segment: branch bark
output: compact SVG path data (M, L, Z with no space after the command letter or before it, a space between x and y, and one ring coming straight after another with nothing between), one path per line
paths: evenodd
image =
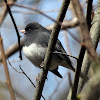
M91 27L91 22L92 18L91 20L92 13L91 15L92 11L92 4L93 0L87 0L87 13L86 18L87 22L89 31Z
M7 9L8 8L4 7L0 15L0 27L2 23L4 18L5 18L5 17L7 13Z
M98 8L96 12L92 23L94 23L91 28L90 33L92 42L95 49L96 49L99 41L100 35L100 13L99 15L100 10L100 6L98 6ZM87 76L88 72L88 71L90 67L90 63L91 63L89 59L89 56L86 50L85 54L82 66L82 72L84 72ZM80 93L84 85L84 81L80 79L78 90L78 93Z
M75 27L79 25L78 19L76 17L69 21L67 21L65 20L63 21L62 25L63 25L61 28L61 30L67 30L67 28L72 28ZM50 25L46 27L48 30L52 31L54 24ZM64 27L63 26L64 26Z
M19 47L19 58L22 60L21 48L20 43L20 36L18 31L17 26L14 19L11 11L9 6L7 2L7 0L4 0L8 11L13 23L17 34Z
M84 87L80 95L81 96L80 100L99 100L100 96L100 59L98 59L98 60L95 64L94 63L92 67L96 68L96 72L95 73L93 76L92 78L91 76L91 78Z
M7 49L6 51L5 49L5 54L6 58L7 58L11 56L19 50L19 46L18 42L12 45L8 48ZM22 49L23 44L23 40L21 40L20 45ZM0 53L0 62L2 62L2 58Z
M51 34L49 42L47 51L45 56L44 63L44 68L42 69L41 70L39 81L37 84L36 90L34 96L33 100L40 100L43 88L45 81L46 77L47 79L47 75L49 68L50 63L51 61L52 55L53 49L54 51L55 46L58 36L61 26L61 24L60 26L57 22L56 24L55 22L54 27ZM70 0L63 0L63 1L59 14L57 18L57 21L62 22L63 22L63 20L65 16L66 12L70 2Z
M1 53L3 61L5 72L6 75L8 88L10 93L11 97L12 100L15 100L15 96L13 91L10 78L8 69L6 61L6 58L4 52L4 48L3 47L1 35L0 36L0 45Z
M67 100L72 100L76 99L76 97L78 86L79 78L81 70L81 68L85 52L86 48L87 49L89 53L89 55L90 53L93 58L91 59L95 59L96 57L95 58L96 53L94 49L89 35L89 31L85 18L83 13L82 8L78 0L72 0L72 4L76 15L79 20L80 27L83 37L83 41L85 45L85 48L83 45L80 51L79 58L78 63L77 61L77 66L75 74L74 82L72 88L72 90L70 90ZM91 47L92 50L90 50ZM88 14L86 15L88 16ZM90 17L86 17L88 18ZM85 31L84 29L85 27ZM91 15L91 12L90 13Z
M51 20L54 22L55 22L62 26L62 29L66 29L66 27L73 27L78 25L79 23L78 22L73 24L70 25L72 26L69 26L65 25L58 21L49 16L43 12L35 8L31 8L27 6L20 5L13 3L8 3L9 7L10 6L14 5L15 6L24 8L34 11L38 13Z

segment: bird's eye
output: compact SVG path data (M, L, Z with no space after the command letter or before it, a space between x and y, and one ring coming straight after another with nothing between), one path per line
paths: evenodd
M32 29L27 30L30 32L31 30Z

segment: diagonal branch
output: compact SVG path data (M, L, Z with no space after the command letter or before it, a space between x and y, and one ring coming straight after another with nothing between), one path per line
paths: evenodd
M77 91L78 87L79 77L81 70L81 68L84 56L85 52L86 48L87 49L89 53L92 57L92 59L95 59L96 57L95 58L96 54L96 53L94 49L90 38L89 33L88 27L83 13L82 8L78 0L74 1L76 0L72 0L73 7L75 11L77 18L79 19L80 27L83 37L83 41L85 44L85 48L83 45L80 51L79 58L78 63L77 61L77 66L75 75L74 82L72 89L72 93L70 92L72 94L69 94L68 100L72 99L70 100L72 100L76 98ZM89 18L88 13L87 15L88 17L86 18ZM91 15L91 12L90 13ZM91 49L93 50L90 50Z
M90 37L89 32L89 31L86 20L83 13L82 8L79 2L79 0L72 0L73 6L74 9L78 19L79 19L79 22L81 31L83 38L84 45L86 48L91 57L92 60L95 60L96 56L96 52L93 46L93 44Z
M13 23L17 34L19 47L19 56L22 61L21 47L20 44L20 36L18 31L17 26L14 19L9 6L7 2L7 0L4 0L8 11Z
M26 6L20 5L13 3L8 3L9 6L13 5L19 7L28 9L36 12L40 14L53 21L57 23L62 26L62 29L66 29L67 26L67 28L77 26L79 24L78 21L73 23L73 24L70 25L72 26L68 25L68 26L61 23L61 22L54 19L43 12L35 8L33 8Z
M93 43L95 49L96 49L99 41L100 35L100 13L99 15L100 10L100 6L98 6L98 8L95 14L93 21L94 24L92 26L90 31L91 39ZM88 71L90 67L90 63L89 56L86 50L85 54L82 66L82 70L87 76L88 72ZM82 89L84 85L84 81L80 79L78 90L78 93L81 92Z
M32 81L24 71L21 67L22 66L19 66L22 72L27 78L31 83L33 86L33 87L37 88L36 87ZM41 95L44 100L46 100L43 95Z
M45 56L44 63L44 67L41 71L39 81L37 84L36 90L34 96L33 100L40 100L43 88L45 81L47 77L47 72L48 74L49 67L51 60L53 51L55 47L55 46L58 36L61 26L61 24L60 26L57 22L56 24L55 22L54 27L51 34L49 42L47 51ZM65 16L67 10L70 2L70 0L63 0L63 1L59 14L57 18L57 21L62 22L63 22L63 20Z

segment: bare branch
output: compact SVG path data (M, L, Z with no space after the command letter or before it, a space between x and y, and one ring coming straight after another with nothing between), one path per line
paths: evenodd
M82 11L82 9L80 5L79 6L79 1L77 0L78 1L73 0L73 3L72 1L74 9L77 16L79 20L80 26L81 31L83 36L83 41L87 50L91 57L91 59L95 60L96 58L96 54L95 50L93 46L93 42L92 44L91 39L89 33L88 27L86 21L86 20Z
M88 26L89 31L91 27L91 23L92 19L91 20L92 12L92 4L93 0L87 0L87 13L86 18Z
M7 60L9 64L17 73L21 73L22 75L22 72L20 72L14 68L8 59Z
M64 20L66 21L63 21L62 25L61 30L66 30L67 28L71 28L75 27L79 25L78 19L76 17L71 20L69 21ZM54 25L54 24L47 26L48 31L49 30L52 30ZM63 28L63 26L64 26L64 27Z
M73 23L74 24L69 23L72 25L63 25L61 22L54 19L41 11L35 8L31 8L26 6L20 5L13 3L8 3L8 5L14 5L15 6L24 8L32 10L48 18L49 19L50 19L55 22L62 26L64 30L65 29L71 27L77 26L78 25L78 21Z
M93 22L95 22L92 26L90 31L91 39L95 49L96 49L99 41L100 35L100 13L99 15L100 10L100 6L98 6L98 8L96 12L94 17ZM90 67L90 63L91 63L89 59L89 56L87 52L85 52L85 54L82 66L82 70L87 76L88 71ZM78 90L78 93L81 91L84 85L84 81L80 79Z
M7 2L7 0L4 0L8 11L13 23L17 34L19 47L19 58L22 60L21 48L20 43L20 36L18 31L17 26L14 19L9 6Z
M2 40L1 34L0 36L0 45L1 53L3 61L5 72L7 80L7 84L10 92L11 98L13 100L15 100L15 96L13 91L10 78L8 69L6 61L6 57L5 57L3 45Z
M22 72L28 79L35 88L36 88L36 87L32 81L23 70L21 67L21 65L19 65L20 68Z
M91 76L91 78L84 87L80 95L81 96L80 100L99 100L100 98L100 59L97 60L99 61L92 66L92 67L97 68L95 74L94 74L92 78Z
M77 66L75 74L74 83L72 87L72 91L71 93L70 91L71 95L69 95L68 99L74 100L75 98L76 100L76 96L78 87L79 77L81 72L81 68L84 56L85 52L86 49L84 48L86 47L89 53L93 58L91 59L95 59L96 57L95 58L96 54L96 53L94 49L90 38L89 33L88 27L83 13L82 8L78 0L74 1L76 0L72 0L72 2L75 13L79 20L80 26L81 31L83 36L83 42L85 43L85 47L83 46L82 47L80 51L79 58L78 63L77 61ZM88 14L87 15L88 17ZM91 49L93 50L90 50Z
M5 7L4 6L2 13L1 11L0 20L0 27L2 23L4 18L5 18L7 12L7 8Z
M5 51L5 55L7 59L9 57L18 51L19 49L19 45L20 44L16 43L11 46L6 50ZM20 47L21 45L21 49L23 45L23 40L21 40ZM0 62L2 62L2 58L0 53Z

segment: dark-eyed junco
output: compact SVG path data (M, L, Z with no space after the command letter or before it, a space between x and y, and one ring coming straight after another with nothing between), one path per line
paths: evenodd
M20 31L23 33L25 33L24 38L24 42L23 51L26 57L37 67L41 68L40 66L44 59L48 45L48 44L50 37L51 32L39 24L35 22L31 23L30 23L26 26L25 30ZM50 71L59 77L62 78L62 76L58 71L58 67L59 65L64 67L70 69L75 72L75 70L72 65L69 57L66 55L61 54L61 53L65 53L67 54L62 45L60 41L58 39L55 46L55 51L53 52L61 52L60 54L58 53L53 53L51 64L50 69L49 67L49 71Z

